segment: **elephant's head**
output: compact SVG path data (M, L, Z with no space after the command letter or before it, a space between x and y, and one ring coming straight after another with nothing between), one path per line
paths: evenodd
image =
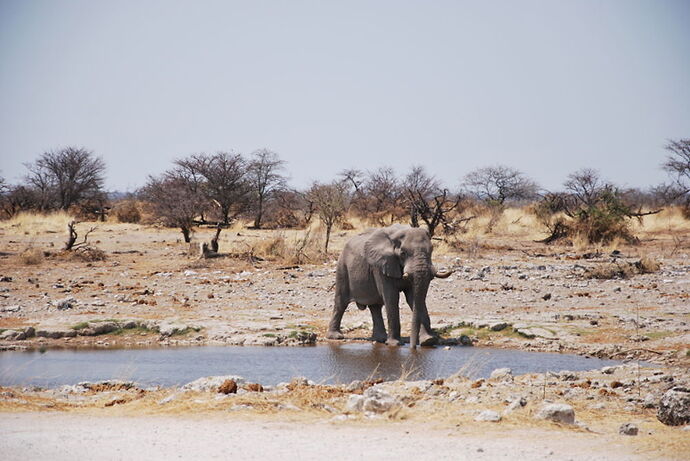
M426 229L397 225L374 231L364 245L368 263L380 269L385 276L402 281L405 288L411 288L413 319L411 337L411 347L416 346L419 334L420 322L428 321L428 315L425 300L430 282L434 277L445 278L449 276L451 272L437 272L432 263L432 246L429 234Z

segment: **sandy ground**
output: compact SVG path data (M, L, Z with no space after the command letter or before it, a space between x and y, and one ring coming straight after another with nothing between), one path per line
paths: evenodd
M640 230L641 244L599 248L538 244L526 216L510 218L501 232L463 236L457 249L436 241L434 260L438 267L455 269L451 278L433 281L428 297L431 321L449 345L466 334L475 345L539 351L569 352L606 358L651 360L664 367L639 376L634 367L608 374L602 373L518 376L513 383L465 382L453 388L436 384L423 393L401 393L411 406L405 410L411 419L368 420L365 416L339 423L329 422L335 415L343 416L347 392L326 390L327 397L287 401L303 411L319 411L319 421L277 419L285 398L272 394L261 398L258 414L228 416L234 396L219 411L216 393L197 394L165 406L158 403L165 393L177 391L77 394L57 390L3 389L0 398L0 458L5 459L104 459L217 458L264 459L276 456L288 459L379 459L384 456L410 460L421 455L441 459L687 459L685 430L663 426L655 419L655 406L666 389L690 381L690 226L671 220ZM88 240L105 252L106 260L80 261L58 251L65 240L64 223L57 222L0 224L0 348L83 347L145 347L173 345L291 345L306 341L323 342L332 307L335 260L344 244L359 229L335 232L329 257L317 262L294 264L271 252L271 242L282 239L289 253L304 231L228 229L221 234L219 259L199 260L176 230L129 224L99 224ZM536 424L531 417L547 392L547 398L572 404L588 429L563 428L553 424ZM644 257L661 263L659 270L622 279L593 279L586 274L613 264L628 267ZM526 416L508 416L500 423L474 423L475 412L489 407L500 411L521 394L527 397ZM349 341L370 340L370 313L350 307L343 320L343 331ZM620 423L639 422L642 434L633 438L617 434ZM401 317L404 337L409 333L409 310L403 301ZM29 249L51 252L34 262L22 256ZM200 229L195 236L196 243L210 238L212 229ZM114 321L118 329L101 335L97 327ZM24 339L16 336L33 327L37 336ZM237 403L253 405L258 402L242 395ZM72 298L67 309L59 309L64 298ZM135 328L121 326L134 320ZM201 409L212 413L196 417ZM81 233L92 225L83 222ZM167 413L147 416L150 411Z
M23 413L3 415L0 421L0 450L4 460L47 459L55 461L81 459L162 459L235 459L250 460L283 459L317 460L390 459L488 460L507 459L613 461L617 460L662 459L651 453L637 455L622 437L607 437L590 434L530 429L505 431L488 430L467 432L461 428L446 430L406 423L382 424L359 426L344 424L232 420L216 417L202 419L187 417L106 417L66 414Z

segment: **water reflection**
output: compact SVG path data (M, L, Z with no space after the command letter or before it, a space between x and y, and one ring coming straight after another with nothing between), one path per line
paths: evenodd
M413 351L406 347L390 347L378 344L362 343L334 343L315 347L215 347L93 350L49 350L44 353L36 351L0 351L0 385L36 385L49 387L80 382L110 379L126 379L149 385L179 385L204 376L236 374L262 384L276 384L296 376L304 376L317 382L342 383L371 378L396 379L433 379L457 373L472 377L487 377L495 368L510 367L515 374L550 371L595 369L620 362L590 358L567 354L555 354L467 347L456 347L446 350L439 348L423 348Z

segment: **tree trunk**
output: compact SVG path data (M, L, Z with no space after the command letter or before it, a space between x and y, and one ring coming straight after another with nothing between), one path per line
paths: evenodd
M181 231L183 235L185 243L189 243L191 242L190 233L190 229L187 227L183 227L185 226L181 227Z
M325 250L325 253L328 253L328 248L330 237L332 225L327 225L326 230Z

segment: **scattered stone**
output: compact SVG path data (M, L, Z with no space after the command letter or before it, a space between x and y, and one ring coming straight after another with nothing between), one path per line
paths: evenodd
M364 394L364 400L362 406L363 410L366 411L376 413L384 413L400 405L400 400L377 386L373 386L366 390Z
M526 338L531 339L537 337L545 339L554 340L558 339L557 335L550 331L540 327L527 327L525 328L520 328L514 329L517 333Z
M18 305L12 305L8 306L0 308L0 312L19 312L21 309L22 308Z
M508 327L508 323L504 322L494 322L489 325L489 329L492 331L501 331Z
M219 387L227 381L230 380L234 381L238 385L242 385L246 382L243 377L231 375L226 376L213 376L200 378L181 387L182 391L214 392L218 392Z
M71 309L77 304L77 300L73 297L69 297L54 301L54 306L59 310L64 310Z
M0 282L12 282L13 280L14 279L10 276L3 276L1 277L0 278Z
M574 409L569 405L552 403L550 404L546 404L540 408L535 417L538 419L543 419L566 424L575 424L575 414Z
M551 293L547 293L541 297L545 301L547 301L551 299L552 295Z
M461 346L471 346L473 345L472 341L470 337L466 335L461 335L458 340Z
M475 417L475 421L486 422L497 422L501 421L501 417L496 411L490 410L483 410Z
M263 386L259 383L249 383L243 388L251 392L264 392L264 390Z
M357 412L362 411L365 398L361 395L353 394L349 396L345 406L345 411L350 412Z
M619 434L623 435L634 436L638 435L638 428L635 424L631 423L623 423L619 428Z
M506 381L512 381L513 379L512 370L509 368L500 368L492 371L490 378L491 380Z
M619 368L616 366L606 366L602 368L601 367L601 372L605 374L612 374Z
M224 394L233 394L237 393L238 387L236 381L232 380L233 379L228 379L223 382L218 388L218 392Z
M678 426L690 423L690 389L682 387L674 387L666 392L661 399L656 417L664 424L672 426Z
M504 414L509 414L516 410L520 409L526 406L527 404L527 399L524 397L519 397L512 401L504 411Z

